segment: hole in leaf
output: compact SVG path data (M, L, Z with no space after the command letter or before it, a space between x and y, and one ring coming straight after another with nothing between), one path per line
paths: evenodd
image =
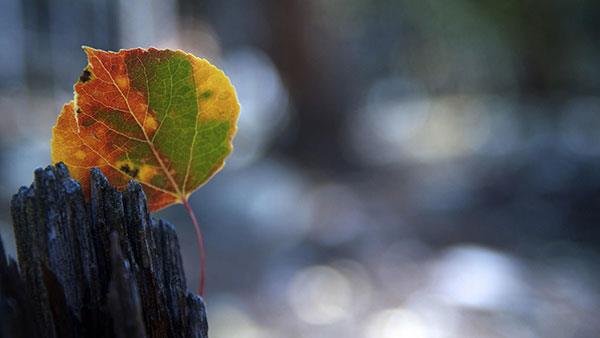
M80 76L79 81L83 83L84 83L90 80L92 75L90 71L86 68L86 70L85 68Z

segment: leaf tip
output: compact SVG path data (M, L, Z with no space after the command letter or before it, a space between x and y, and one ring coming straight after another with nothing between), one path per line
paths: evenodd
M102 50L91 47L86 45L82 45L81 47L84 52L88 58L88 62L89 60L91 55L92 55L98 52L101 52Z

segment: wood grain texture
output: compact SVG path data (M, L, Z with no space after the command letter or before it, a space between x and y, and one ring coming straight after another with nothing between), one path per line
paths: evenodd
M22 187L12 199L11 209L17 247L18 263L4 254L4 249L0 245L0 337L197 337L206 338L208 329L203 299L188 292L176 233L169 223L150 217L142 187L132 180L122 193L111 186L105 176L98 169L92 169L90 183L90 202L86 203L80 184L70 177L66 166L60 164L36 170L34 183L29 187Z

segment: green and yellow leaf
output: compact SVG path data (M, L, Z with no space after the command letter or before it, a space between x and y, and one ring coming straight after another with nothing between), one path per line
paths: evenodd
M75 100L64 106L53 129L51 152L53 162L65 162L74 178L80 180L85 190L89 185L89 168L100 167L113 185L124 187L131 178L138 180L143 186L147 196L149 208L154 211L187 199L192 192L208 180L223 167L225 158L232 152L232 140L236 132L239 106L235 91L229 80L223 72L205 60L180 51L149 49L134 49L110 52L84 47L89 62L75 86Z

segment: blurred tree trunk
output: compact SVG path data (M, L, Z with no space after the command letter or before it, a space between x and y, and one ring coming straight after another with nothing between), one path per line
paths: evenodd
M302 159L303 163L342 171L347 164L343 156L344 143L343 134L344 120L351 105L356 104L356 97L353 93L360 71L352 66L352 55L329 29L332 26L323 26L321 31L315 31L314 16L318 10L314 2L297 0L284 1L270 0L266 2L267 21L271 35L267 50L280 71L292 98L296 115L294 135L287 150ZM330 25L339 24L330 21Z

